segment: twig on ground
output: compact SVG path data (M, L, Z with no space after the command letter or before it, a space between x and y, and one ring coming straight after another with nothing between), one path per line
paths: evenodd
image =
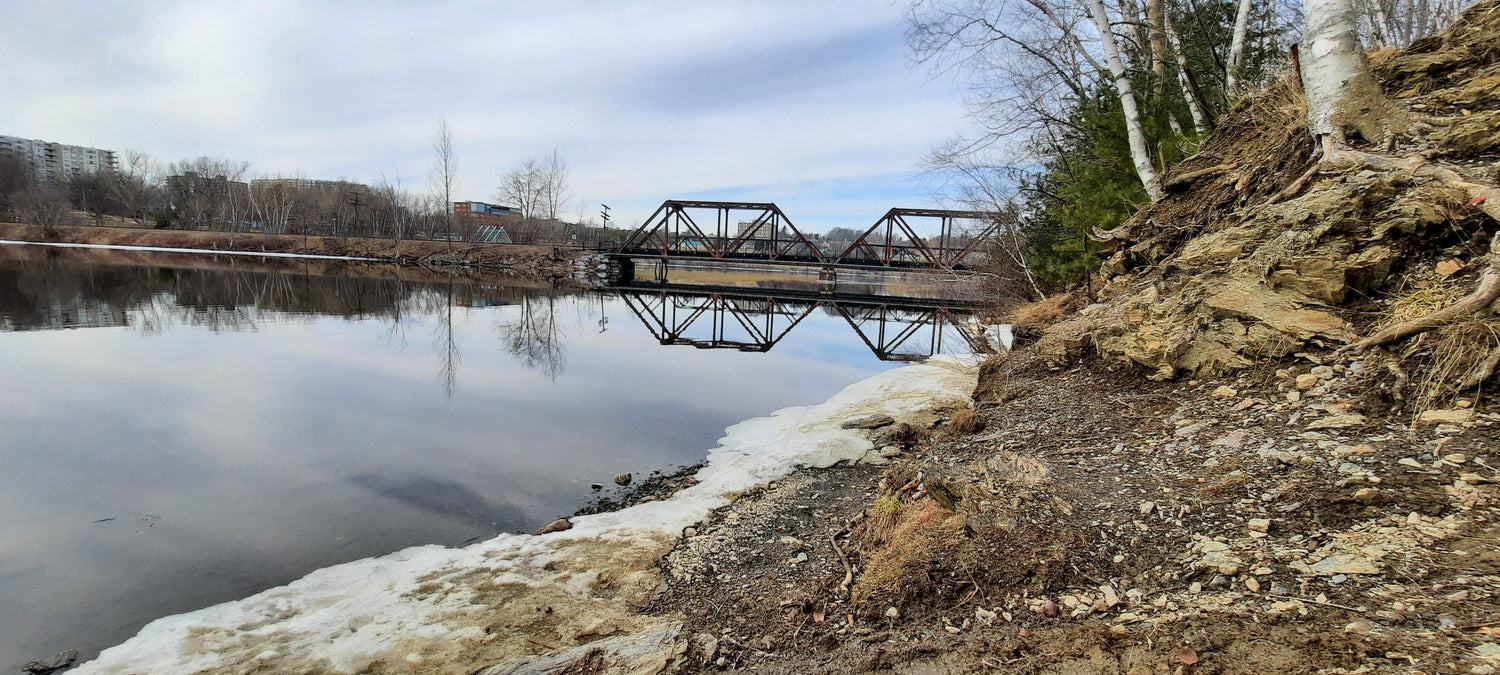
M837 556L845 571L845 576L839 586L840 592L847 593L853 580L853 570L846 556L835 540L834 535L830 534L828 537L829 542Z

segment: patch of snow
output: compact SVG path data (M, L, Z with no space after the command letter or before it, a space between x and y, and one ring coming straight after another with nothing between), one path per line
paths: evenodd
M822 404L787 408L730 426L697 475L699 482L666 500L644 503L616 512L579 517L571 530L542 536L508 534L463 548L421 546L318 570L295 582L243 599L153 621L132 638L76 669L77 675L326 670L355 674L378 664L382 672L471 673L477 667L537 650L527 643L585 642L602 635L658 629L663 621L631 613L629 606L660 585L654 563L674 545L684 528L695 525L740 494L804 467L827 467L845 460L864 460L874 449L864 432L840 428L848 419L883 414L898 419L941 403L966 402L973 387L978 356L941 356L857 381Z

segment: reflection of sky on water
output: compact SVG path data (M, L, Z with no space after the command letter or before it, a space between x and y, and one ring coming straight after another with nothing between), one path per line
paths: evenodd
M399 313L360 310L367 318L346 318L349 309L276 311L237 301L235 313L214 310L217 289L264 282L264 272L217 280L212 271L146 271L76 284L105 294L129 282L143 287L112 300L127 326L0 332L0 513L0 637L0 669L71 647L88 654L130 635L149 619L241 596L295 579L318 567L423 543L454 545L507 530L529 529L581 506L592 496L589 483L697 462L729 424L783 407L821 401L850 383L898 364L878 362L840 317L816 310L768 354L661 346L617 298L510 290L510 305L452 308L452 338L460 356L449 396L442 378L448 289L407 283L401 292L428 295ZM524 363L511 339L519 323L542 320L562 367ZM0 294L15 293L47 275L0 276ZM0 320L50 320L5 306ZM296 284L279 301L296 307ZM599 332L601 304L608 330Z

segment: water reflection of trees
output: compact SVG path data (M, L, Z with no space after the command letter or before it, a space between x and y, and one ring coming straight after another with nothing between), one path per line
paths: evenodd
M557 317L557 298L553 296L541 297L522 297L519 310L511 321L503 322L497 325L497 331L507 352L528 368L540 371L554 382L566 367L566 336Z
M456 324L464 309L501 306L496 332L502 349L527 368L535 369L555 380L565 369L566 335L558 316L558 288L508 285L507 280L452 278L441 281L412 281L393 276L343 276L297 272L297 263L281 270L255 269L229 261L222 268L204 269L163 268L138 265L104 265L71 260L65 255L0 260L0 331L52 330L92 327L123 327L153 336L181 326L220 332L251 331L268 324L309 323L322 315L354 320L379 320L387 324L386 340L404 347L409 321L432 322L432 345L439 361L437 379L447 394L453 394L463 357Z

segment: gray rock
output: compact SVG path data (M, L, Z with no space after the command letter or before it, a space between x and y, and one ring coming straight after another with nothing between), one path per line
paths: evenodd
M22 672L37 674L49 673L70 666L77 658L78 652L74 649L68 649L49 658L29 661L22 668Z
M572 524L567 518L560 518L535 531L532 535L542 535L571 529Z
M891 417L886 415L875 415L843 422L840 426L845 429L878 429L892 424L896 421Z
M624 473L614 476L614 482L620 486L627 486L631 484L632 480L632 474L628 473Z

